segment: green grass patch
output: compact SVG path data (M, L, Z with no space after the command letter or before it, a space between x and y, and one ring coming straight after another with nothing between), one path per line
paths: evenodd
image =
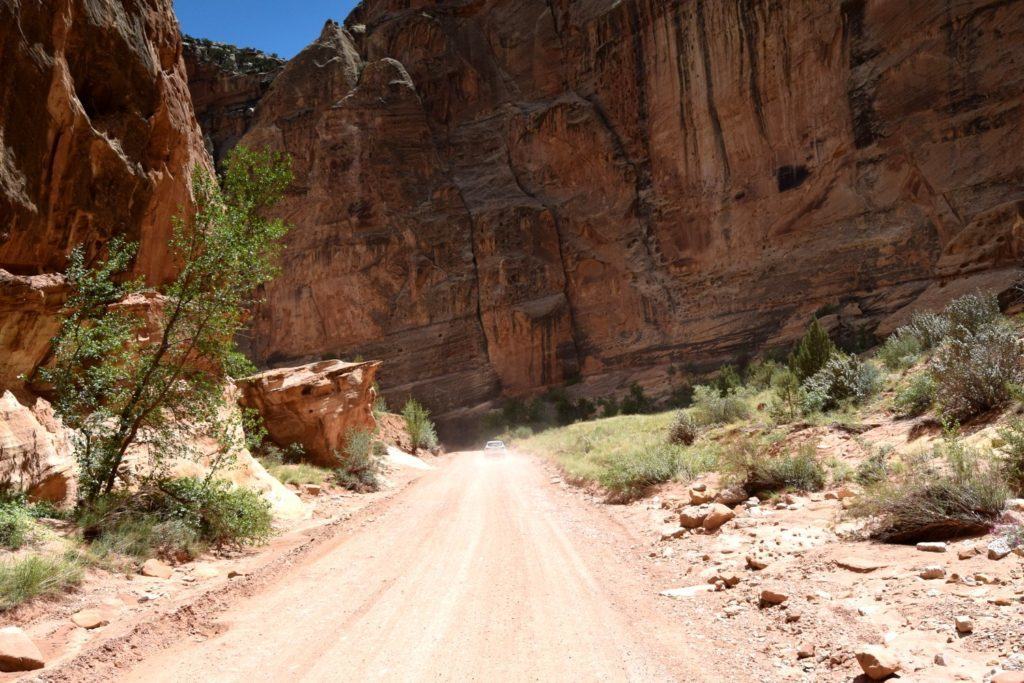
M607 490L611 501L627 501L640 495L650 486L677 478L690 478L714 468L718 449L703 442L690 446L667 443L670 428L677 414L674 410L655 414L623 415L574 424L541 432L518 442L516 447L548 457L560 465L568 478L576 482L598 484Z
M60 594L80 584L83 577L83 569L80 559L74 554L70 553L64 556L34 555L0 562L0 611L5 611L35 598Z
M306 463L298 463L294 464L273 464L267 467L268 472L284 484L293 484L297 485L310 484L321 485L332 475L331 470Z

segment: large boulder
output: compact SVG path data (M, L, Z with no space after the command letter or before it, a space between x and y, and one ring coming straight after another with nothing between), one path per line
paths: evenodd
M374 430L377 426L372 410L375 397L374 380L380 361L350 363L334 359L296 367L270 370L239 381L242 405L258 410L263 419L271 439L282 447L297 443L303 446L308 461L325 466L337 466L337 453L343 450L350 430Z
M51 407L43 398L22 402L11 391L4 391L0 397L0 485L13 490L26 492L30 499L62 503L72 499L75 491L75 470L69 434L54 415Z

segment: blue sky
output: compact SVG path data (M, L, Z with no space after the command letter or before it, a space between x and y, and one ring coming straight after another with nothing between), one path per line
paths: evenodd
M315 39L327 19L343 21L358 0L193 0L174 0L175 9L184 33L195 36L276 53L283 57L291 57Z

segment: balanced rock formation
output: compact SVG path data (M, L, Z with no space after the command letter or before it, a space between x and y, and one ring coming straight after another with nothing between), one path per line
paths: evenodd
M414 393L443 418L497 396L527 393L582 374L581 392L606 392L635 379L664 389L672 365L700 370L794 340L817 310L837 311L836 331L863 336L920 300L938 306L949 293L982 285L1002 290L1018 278L1024 248L1024 158L1008 152L1024 142L1024 17L1017 4L970 0L958 4L872 0L713 3L706 0L479 0L438 3L421 0L364 0L343 26L328 24L320 38L284 68L258 105L244 144L288 150L296 159L297 182L278 212L294 224L282 276L267 288L267 300L253 319L253 352L261 364L280 365L345 354L387 358L384 392L391 397Z
M17 2L6 0L0 3L0 147L0 267L16 274L39 274L62 269L68 250L79 243L95 254L112 235L123 234L141 243L137 271L157 279L168 275L173 267L165 258L172 217L190 203L190 173L194 165L209 165L192 108L182 54L180 30L170 0L126 3L114 0L69 0L65 2Z
M380 363L376 361L353 363L332 360L296 367L267 371L239 381L242 405L257 410L263 418L269 437L282 448L296 443L304 448L306 458L313 463L329 467L338 465L338 454L343 451L350 430L374 430L377 426L372 410L376 395L374 381Z
M0 394L0 487L8 490L25 491L31 500L44 500L60 504L73 500L75 488L75 466L69 434L56 418L49 404L44 399L35 399L30 406L22 403L8 390Z

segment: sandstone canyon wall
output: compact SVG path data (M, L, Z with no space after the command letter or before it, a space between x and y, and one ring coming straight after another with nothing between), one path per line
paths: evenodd
M190 175L194 166L211 166L192 107L178 26L170 0L0 0L0 299L0 388L17 388L19 374L30 373L46 354L64 294L58 275L71 248L82 244L90 255L98 255L109 238L119 234L141 243L135 271L154 282L167 278L175 268L166 257L172 217L190 204Z
M283 69L257 106L243 143L287 150L296 158L297 183L279 213L295 224L282 274L253 321L251 349L259 363L272 366L333 356L385 357L384 390L392 398L413 392L444 417L502 394L524 393L582 375L582 390L605 391L637 377L655 385L672 363L703 368L791 341L824 305L843 311L841 322L884 331L919 298L940 303L945 293L981 285L1003 289L1020 275L1024 227L1024 2L984 0L455 0L365 0L342 26L329 23L316 41Z

